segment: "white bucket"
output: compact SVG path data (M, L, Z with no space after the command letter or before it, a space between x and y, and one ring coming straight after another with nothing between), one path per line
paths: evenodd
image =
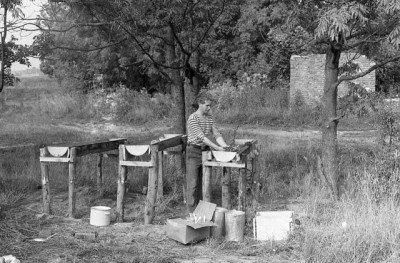
M245 212L241 211L233 210L229 210L229 211L225 213L225 237L227 241L235 241L242 242L244 239L245 217Z
M96 207L91 207L90 220L90 224L96 226L108 226L110 223L110 219L111 209L110 207L102 206L94 206Z

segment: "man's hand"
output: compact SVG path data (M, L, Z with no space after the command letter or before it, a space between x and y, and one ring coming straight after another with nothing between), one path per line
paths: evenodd
M230 146L223 147L224 152L225 151L236 152L238 149L238 147L233 145L228 145Z

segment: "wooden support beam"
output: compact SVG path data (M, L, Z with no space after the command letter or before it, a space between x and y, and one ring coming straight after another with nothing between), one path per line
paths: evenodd
M227 162L207 161L206 161L202 164L205 166L222 167L240 168L244 168L246 166L245 163L241 163Z
M185 205L187 201L187 190L186 173L186 146L185 148L182 144L182 151L180 156L180 162L181 174L183 181L182 189L183 193L183 201Z
M247 164L245 168L243 168L239 169L238 191L238 210L240 211L244 211L245 213L246 199L246 188ZM246 160L244 160L244 161L246 165Z
M76 148L76 157L80 157L84 155L96 153L105 152L117 149L119 145L125 143L127 139L123 138L118 139L104 140L103 140L88 142L77 143L71 144L62 144L52 145L52 147L68 147L69 149L74 148Z
M154 166L154 163L151 161L119 161L119 165L125 166L140 167L148 167L150 168Z
M71 162L69 162L69 207L68 214L70 218L74 218L75 217L75 213L76 195L75 188L76 168L76 148L74 147L70 149L70 154Z
M225 167L223 167L222 182L222 207L229 210L231 209L231 191L230 187L231 181L231 168Z
M254 158L252 158L252 175L253 173L252 180L253 178L252 185L252 199L253 205L255 205L257 204L259 200L260 188L260 176L259 172L257 168L258 163L257 156L254 156Z
M204 165L208 157L207 154L207 152L203 152L202 155L203 167L202 188L203 200L209 202L211 202L211 180L212 168L213 167Z
M43 201L43 212L47 214L51 214L50 195L49 174L49 169L48 164L44 163L45 162L40 162L41 170L42 191ZM46 155L46 149L41 147L40 152L40 156L42 156Z
M159 152L158 153L158 181L157 186L158 184L157 191L157 198L160 199L163 197L163 177L164 173L163 169L164 163L164 153L165 152L161 151Z
M185 136L183 135L181 136L179 136L173 137L152 143L153 146L155 146L156 151L162 151L168 148L177 146L183 144L183 141Z
M120 162L118 172L118 180L117 199L117 203L116 216L117 222L123 222L124 214L124 200L126 187L125 184L127 176L127 167L122 165L121 166L121 161L125 160L124 159L124 152L125 150L124 145L120 145L119 148L119 158Z
M158 150L157 152L158 146L156 145L151 145L151 160L154 164L154 166L149 168L148 185L148 189L147 196L145 204L145 219L144 217L145 224L151 224L154 218L154 213L157 196L158 171Z
M103 154L98 154L97 171L97 187L98 197L101 198L104 196L103 179L102 166L103 158Z
M40 162L63 162L67 163L71 162L71 158L67 158L55 157L48 157L42 156L44 157L40 157Z

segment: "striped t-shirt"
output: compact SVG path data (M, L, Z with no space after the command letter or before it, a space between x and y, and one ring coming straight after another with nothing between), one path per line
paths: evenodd
M193 144L202 146L206 144L203 143L204 136L205 137L212 135L216 138L220 137L221 135L217 128L215 123L211 115L204 116L200 116L195 112L189 116L187 123L188 143L189 144Z

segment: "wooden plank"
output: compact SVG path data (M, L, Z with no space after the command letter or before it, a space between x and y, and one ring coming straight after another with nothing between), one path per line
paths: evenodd
M238 210L241 211L245 211L246 199L246 184L247 168L247 164L245 168L243 168L239 169L238 191Z
M50 157L40 157L40 162L69 162L67 163L71 162L71 158L66 158Z
M230 210L231 208L231 168L225 167L223 167L222 182L222 207L227 209Z
M203 200L209 202L211 202L211 180L212 168L211 166L207 166L205 165L207 158L207 152L203 152L202 154L203 166L202 188Z
M123 222L124 214L124 200L126 188L126 185L125 185L127 177L127 167L125 166L119 165L118 175L118 179L117 200L117 207L116 212L117 222ZM122 160L123 158L123 145L119 145L119 159Z
M51 213L50 197L50 193L49 174L49 169L48 164L44 163L40 163L41 169L42 188L43 206L43 212L47 214ZM40 151L40 155L42 156L46 154L45 149L41 147Z
M183 201L185 205L187 201L187 190L186 173L186 148L182 148L182 152L180 158L180 162L181 174L183 181L182 189L183 193Z
M251 160L252 164L252 169L251 171L253 175L252 178L253 179L252 184L252 201L253 205L256 205L259 200L260 188L260 176L258 170L257 172L257 167L258 163L257 156L256 156Z
M76 168L76 148L74 147L70 149L70 155L72 162L69 163L69 209L68 213L70 218L75 218L75 213L76 195L75 188Z
M161 152L158 152L158 181L157 194L157 198L160 199L163 197L163 174L164 158L164 154L161 150Z
M104 144L102 143L107 143L111 142L112 143L116 142L120 144L122 144L128 139L124 138L116 138L118 139L100 140L91 141L72 143L67 143L53 144L50 146L65 146L70 148L74 147L78 148L86 146ZM118 147L117 148L118 150Z
M114 140L106 141L84 145L78 146L76 147L77 151L77 157L83 156L89 154L104 152L110 151L113 150L118 149L119 145L124 143L126 141L122 139L118 140Z
M156 151L162 151L168 148L177 146L182 144L183 142L183 135L181 136L179 136L166 139L152 143L153 146L155 146Z
M240 168L244 168L246 165L245 163L241 163L225 162L207 161L202 164L205 166L222 167Z
M154 166L150 168L149 167L148 185L148 189L146 201L145 206L145 219L144 217L145 224L151 224L154 218L154 213L157 196L158 171L158 155L157 146L155 145L151 145L151 159L154 164Z
M242 157L244 155L246 155L250 153L251 146L249 145L245 146L242 146L238 152L238 154Z
M125 166L142 167L150 167L148 168L154 167L154 165L152 161L123 161L119 161L119 165Z
M97 170L97 187L98 197L100 197L100 198L104 196L103 177L102 168L103 155L101 154L98 155Z

